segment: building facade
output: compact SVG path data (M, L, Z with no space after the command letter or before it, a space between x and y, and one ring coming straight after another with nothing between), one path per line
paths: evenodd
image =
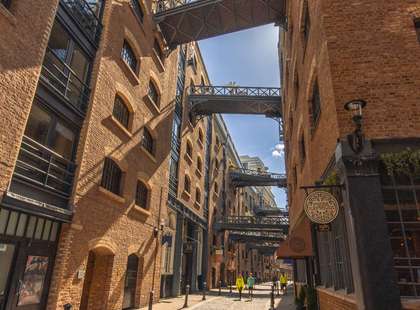
M295 280L297 284L305 284L316 288L320 309L414 309L418 307L419 286L418 235L418 193L415 189L418 182L418 166L414 159L419 150L418 94L419 72L416 55L420 52L419 35L419 3L399 1L383 3L378 1L342 2L320 0L287 1L287 29L281 32L279 47L283 93L283 113L290 221L289 249L280 249L278 254L286 253L295 258ZM305 219L303 207L305 197L313 188L303 190L301 186L314 186L327 185L340 205L339 215L327 232L316 231L316 226ZM345 103L357 99L363 99L367 104L361 103L353 115L345 109Z

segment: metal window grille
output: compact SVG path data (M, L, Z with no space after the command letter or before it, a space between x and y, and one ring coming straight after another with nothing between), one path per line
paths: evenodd
M319 89L318 82L316 81L314 86L311 104L312 112L312 120L314 127L317 123L320 115L321 109L321 103Z
M150 81L149 84L148 95L151 100L157 105L159 105L159 94L156 88L156 87L152 81Z
M150 154L154 154L154 142L153 138L151 134L147 128L144 128L143 133L141 144Z
M121 190L121 186L122 172L120 168L118 166L113 160L109 158L105 158L104 163L103 173L102 175L101 186L113 193L119 195L120 195Z
M137 205L145 209L147 209L148 194L148 190L144 183L140 181L138 181L137 184L136 192L136 196L135 200L136 204Z
M342 207L341 207L337 218L331 225L331 231L327 232L317 232L318 259L320 270L320 283L326 287L331 287L337 290L344 289L348 293L352 293L354 289L348 245L347 243L346 228L344 214Z
M129 111L126 105L122 99L118 96L115 97L113 112L113 116L126 128L128 128L129 122Z
M416 173L388 175L385 168L381 168L381 183L384 202L385 213L388 227L390 241L394 256L394 266L396 273L401 296L420 298L420 207L419 203L420 187L420 174Z
M138 0L131 0L131 2L132 8L133 8L136 15L139 19L142 24L144 20L144 13L140 4Z
M134 52L131 47L128 43L127 41L124 41L123 47L121 52L121 56L122 58L131 69L135 72L136 72L137 68L137 60Z

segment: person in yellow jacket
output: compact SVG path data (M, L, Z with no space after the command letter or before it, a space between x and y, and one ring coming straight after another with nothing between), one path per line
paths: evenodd
M244 287L245 286L244 281L242 274L241 274L237 277L236 282L236 288L238 289L239 293L239 300L241 300L242 295L242 291Z
M280 281L281 289L284 295L286 295L288 279L286 274L283 271L280 277Z

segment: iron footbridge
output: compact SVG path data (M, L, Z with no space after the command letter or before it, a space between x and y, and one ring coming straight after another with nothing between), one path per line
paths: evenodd
M275 23L284 27L286 26L285 0L158 0L155 4L155 11L154 20L158 23L163 34L170 47L174 49L177 45L251 28L271 23Z
M227 216L219 218L215 221L214 228L217 230L242 231L255 231L276 232L280 232L284 234L288 234L289 221L287 216L274 216L270 217L254 216Z
M240 168L236 168L234 169L230 169L229 173L230 177L231 183L234 187L259 186L277 186L283 188L287 188L287 179L285 174L281 174L264 171L253 170Z
M265 242L269 241L273 242L277 242L285 240L286 236L286 235L280 232L276 232L256 231L233 231L229 233L229 240L243 243L254 242Z

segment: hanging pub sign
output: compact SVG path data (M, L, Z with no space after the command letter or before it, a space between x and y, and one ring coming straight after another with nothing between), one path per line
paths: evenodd
M338 202L334 196L328 192L318 190L310 193L306 198L304 202L304 209L306 214L310 221L319 224L328 224L332 222L337 217L339 210L339 206Z
M331 231L331 225L330 223L328 224L316 224L315 227L316 231L321 232L327 232Z

